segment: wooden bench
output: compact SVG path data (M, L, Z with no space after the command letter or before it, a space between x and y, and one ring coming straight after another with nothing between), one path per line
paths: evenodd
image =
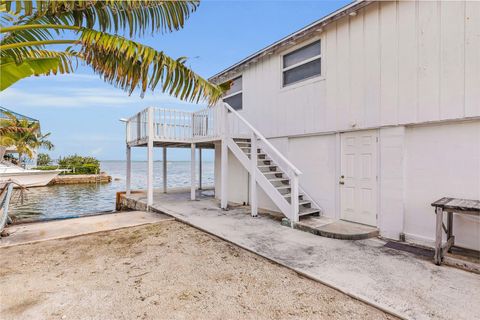
M435 253L434 258L435 264L440 265L446 252L451 252L451 248L454 244L453 225L453 213L480 216L480 200L475 200L461 199L444 197L430 204L435 207L436 221ZM443 234L442 231L446 232L447 238L446 244L442 244L442 238ZM444 225L443 220L443 213L447 211L447 226Z

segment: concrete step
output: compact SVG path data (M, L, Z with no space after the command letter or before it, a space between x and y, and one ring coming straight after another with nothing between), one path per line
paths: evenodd
M298 222L294 224L294 228L295 228L325 237L343 240L361 240L379 236L379 231L376 227L368 226L356 223L319 216L311 216L313 215L304 217Z

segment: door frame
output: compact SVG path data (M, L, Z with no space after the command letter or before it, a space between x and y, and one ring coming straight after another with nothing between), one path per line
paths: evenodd
M381 160L380 145L381 141L380 130L381 129L377 128L372 129L347 130L336 133L336 164L335 168L336 178L334 183L336 184L335 190L336 202L335 218L338 220L342 220L341 207L341 184L340 186L339 181L341 174L342 148L342 139L341 141L342 134L355 132L370 131L375 132L376 136L376 166L375 164L376 172L376 199L375 203L376 217L376 222L375 227L379 227L380 215L381 214L379 210L381 208L380 203L380 191L381 187L380 183L381 179L380 175L381 171L380 168ZM357 222L351 222L354 223L359 223Z

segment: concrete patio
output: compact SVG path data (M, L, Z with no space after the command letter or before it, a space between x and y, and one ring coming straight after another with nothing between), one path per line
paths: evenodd
M79 218L67 219L42 222L28 223L13 225L8 228L9 236L0 238L0 248L5 247L66 238L106 231L154 223L165 220L173 220L169 216L148 212L134 211L132 212L124 212L91 216L87 216Z
M480 305L477 300L480 295L480 275L445 266L436 267L430 259L422 259L412 254L385 247L386 242L376 238L372 239L351 241L337 240L318 236L283 226L277 221L263 214L254 219L250 216L248 207L238 206L226 211L220 210L218 201L210 195L200 195L197 201L191 201L189 191L177 190L166 194L155 191L152 210L165 213L196 227L258 254L363 301L401 317L415 319L474 319L480 314ZM134 210L144 210L146 206L146 194L134 193L122 200L122 204Z

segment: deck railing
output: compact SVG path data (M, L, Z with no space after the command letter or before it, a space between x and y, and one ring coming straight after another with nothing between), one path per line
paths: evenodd
M220 119L222 110L219 106L215 106L194 112L180 110L151 107L153 126L153 139L167 141L192 142L208 139L220 138L221 134L221 130ZM127 120L127 143L146 143L148 140L149 110L150 108L146 108Z

